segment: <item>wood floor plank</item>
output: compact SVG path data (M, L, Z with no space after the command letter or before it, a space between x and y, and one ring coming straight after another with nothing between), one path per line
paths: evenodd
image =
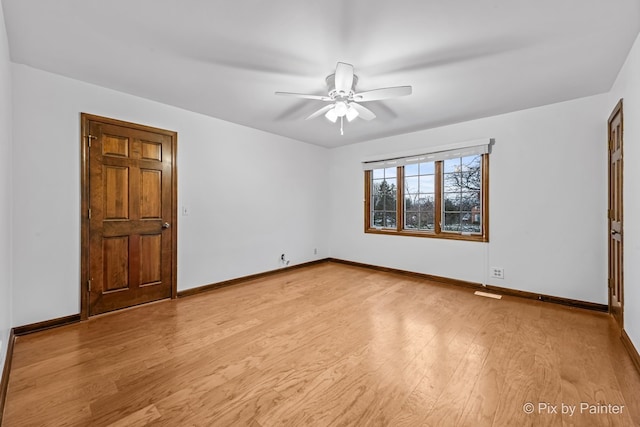
M160 302L21 337L16 340L3 426L122 426L127 425L188 426L364 425L371 426L503 426L640 425L640 380L607 315L510 297L497 300L473 296L473 291L406 276L335 263L324 263L176 300ZM624 405L622 414L558 413L543 410L543 405L578 405L582 403ZM535 405L531 414L524 411L526 402Z

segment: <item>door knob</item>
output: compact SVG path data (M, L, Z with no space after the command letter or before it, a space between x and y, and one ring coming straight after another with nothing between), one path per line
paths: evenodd
M611 235L615 235L620 234L619 232L615 230L611 230Z
M166 222L162 224L162 228L165 229L166 229L170 228L170 223Z

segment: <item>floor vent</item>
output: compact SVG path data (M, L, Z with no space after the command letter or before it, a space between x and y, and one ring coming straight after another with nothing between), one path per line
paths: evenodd
M503 295L499 295L485 292L479 291L475 291L474 294L480 296L497 299L501 299Z

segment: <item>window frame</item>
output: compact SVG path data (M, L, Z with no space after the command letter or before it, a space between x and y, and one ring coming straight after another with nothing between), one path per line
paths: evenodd
M441 226L443 211L442 206L444 189L443 182L443 160L435 161L435 219L434 230L427 230L421 231L404 229L405 219L404 207L405 199L404 193L405 181L404 166L397 166L396 203L396 228L377 228L371 226L371 194L372 170L365 170L364 177L364 232L371 234L396 235L466 241L489 242L489 153L481 154L482 181L481 192L482 211L481 216L481 233L471 234L464 234L457 232L443 231Z

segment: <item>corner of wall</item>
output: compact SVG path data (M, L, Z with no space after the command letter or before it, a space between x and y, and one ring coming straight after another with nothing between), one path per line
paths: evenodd
M11 258L11 243L12 239L11 226L11 214L12 186L11 182L12 170L11 163L12 151L12 110L13 106L12 91L12 84L8 43L3 6L0 2L0 92L2 96L0 100L0 204L1 208L0 215L0 362L3 367L6 359L12 319Z

